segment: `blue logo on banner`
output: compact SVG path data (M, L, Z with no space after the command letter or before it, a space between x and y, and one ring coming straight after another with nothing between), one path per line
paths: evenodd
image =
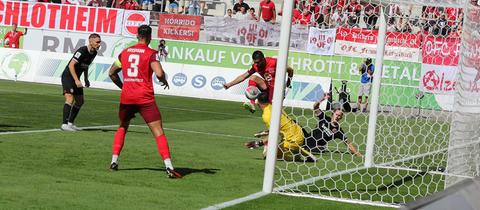
M317 101L324 94L324 90L320 84L305 82L301 82L293 81L292 84L292 89L288 90L288 91L286 95L286 99L294 100L309 101Z
M226 81L223 77L219 76L218 76L214 78L213 78L211 82L211 87L215 90L220 90L224 88L223 86L226 82Z
M201 88L205 86L206 82L206 77L202 75L197 75L193 77L192 82L192 86L196 88Z
M176 86L182 86L186 84L187 80L187 76L185 74L181 73L178 73L174 75L172 79L172 83Z

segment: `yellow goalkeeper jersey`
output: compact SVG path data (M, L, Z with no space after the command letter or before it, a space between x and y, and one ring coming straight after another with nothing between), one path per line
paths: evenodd
M282 110L280 126L280 132L283 136L283 148L293 150L299 149L299 147L303 145L304 141L304 137L303 135L302 128L297 124ZM271 115L272 105L270 104L264 108L262 116L263 121L268 129L270 126Z

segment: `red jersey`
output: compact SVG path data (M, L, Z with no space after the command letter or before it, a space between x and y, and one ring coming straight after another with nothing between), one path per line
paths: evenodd
M269 22L267 21L271 21L273 18L275 7L275 3L274 5L273 1L269 1L267 4L266 1L261 1L260 4L260 9L262 10L262 14L261 15L263 20Z
M120 61L122 66L123 86L121 93L121 98L120 100L121 104L147 104L155 101L152 80L153 71L150 65L153 62L158 61L157 55L157 51L150 48L145 44L137 44L135 45L123 50L119 56Z
M19 31L9 31L5 34L4 39L4 43L7 38L9 41L8 47L11 48L19 48L20 37L24 35L23 32Z
M276 58L266 57L266 65L264 69L259 69L256 64L253 64L250 70L248 70L249 75L250 74L254 74L256 72L258 72L265 80L269 88L273 90L275 79L275 74L277 62L277 60Z

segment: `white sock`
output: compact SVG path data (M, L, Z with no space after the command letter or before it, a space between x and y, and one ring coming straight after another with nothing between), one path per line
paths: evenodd
M68 122L68 126L72 126L73 124L74 123Z
M174 169L172 163L171 164L171 159L167 158L169 159L165 159L164 162L166 168Z
M117 163L118 159L118 155L112 155L112 163Z

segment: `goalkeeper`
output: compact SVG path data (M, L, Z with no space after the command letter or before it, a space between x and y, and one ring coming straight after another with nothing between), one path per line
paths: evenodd
M282 111L280 123L280 134L282 137L282 141L278 147L277 152L277 159L283 159L288 161L295 160L297 161L302 160L301 154L306 156L306 161L316 161L316 158L309 152L302 147L304 144L304 135L301 127L284 112ZM268 92L262 92L257 98L257 104L263 110L262 117L263 121L268 129L270 125L272 106L270 102ZM266 155L268 139L268 132L263 132L255 135L263 140L259 141L252 141L245 144L246 147L251 149L265 145L263 155L265 159Z
M325 116L325 114L319 107L320 103L329 98L330 94L326 93L320 101L315 102L314 107L315 114L319 119L318 126L310 133L307 132L294 121L288 117L286 113L282 111L280 129L280 133L282 136L282 141L277 152L277 158L282 158L286 160L292 160L290 159L300 160L300 153L307 156L306 161L316 161L317 159L311 153L311 151L318 151L323 152L326 148L327 142L334 139L341 139L347 146L351 153L359 157L364 157L350 141L349 141L338 123L343 118L343 113L340 108L334 109L332 118ZM267 128L269 127L270 123L272 105L268 101L266 94L261 93L257 99L259 107L263 110L262 118ZM254 135L262 139L261 141L252 141L245 144L246 147L251 149L262 146L267 144L268 131ZM263 155L266 156L266 148L265 146Z

